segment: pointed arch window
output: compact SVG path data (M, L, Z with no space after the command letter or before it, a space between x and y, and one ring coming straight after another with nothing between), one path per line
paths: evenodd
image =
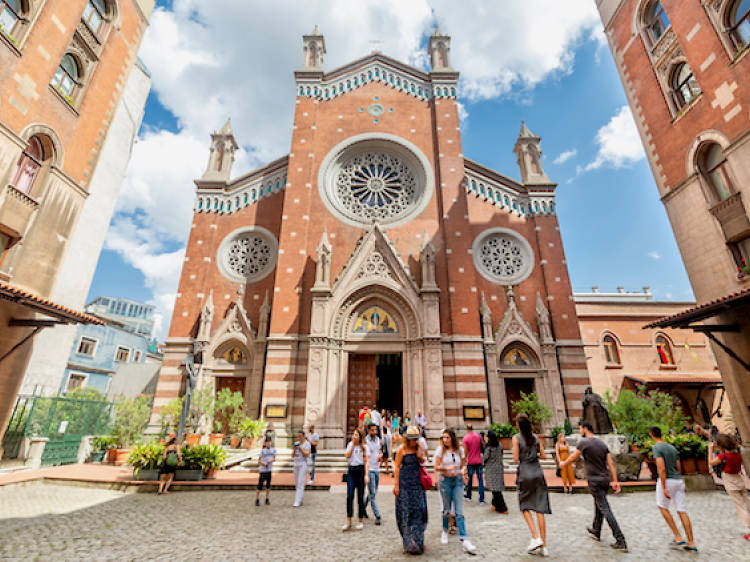
M64 55L58 68L52 80L52 85L56 87L63 93L69 97L73 96L76 86L80 85L79 79L81 74L78 62L72 54L69 53Z
M735 191L730 178L727 161L721 146L715 143L711 143L703 151L699 161L699 168L701 173L709 184L713 194L717 201L723 201L732 195Z
M671 82L672 94L674 102L679 109L689 104L701 91L697 81L690 67L687 63L681 63L673 70Z
M646 26L653 42L654 43L660 39L670 25L669 19L660 1L654 1L647 12L646 21Z
M735 47L739 50L750 44L750 0L736 0L731 6L729 13L729 32Z
M107 8L105 0L89 0L84 10L82 18L89 28L96 34L100 32L104 24L107 20Z
M11 178L11 183L16 189L29 195L46 158L44 146L38 137L34 136L30 140L17 162L15 170Z
M606 363L609 365L621 365L620 355L617 343L614 337L610 335L606 335L603 339L602 345L603 345Z
M675 365L674 361L672 348L666 337L662 335L658 335L655 340L657 351L657 353L661 366Z

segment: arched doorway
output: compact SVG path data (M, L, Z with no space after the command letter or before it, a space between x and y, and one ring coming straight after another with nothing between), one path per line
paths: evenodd
M518 413L514 411L512 404L520 399L522 393L527 394L537 391L536 380L539 375L539 361L535 353L526 345L520 342L512 342L502 351L500 359L500 369L501 375L504 380L505 394L507 403L508 419L513 424Z

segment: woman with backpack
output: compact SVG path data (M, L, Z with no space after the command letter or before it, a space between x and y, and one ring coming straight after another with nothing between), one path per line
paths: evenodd
M156 495L167 494L173 480L177 466L182 463L182 458L180 449L177 443L176 437L172 437L168 442L163 452L162 461L159 473L159 485Z

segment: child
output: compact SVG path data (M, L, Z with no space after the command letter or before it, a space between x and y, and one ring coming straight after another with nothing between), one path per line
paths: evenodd
M260 452L259 463L259 478L256 493L255 505L260 506L259 498L264 482L266 485L266 493L265 504L270 506L269 496L271 481L272 469L272 465L275 460L276 453L276 449L272 447L272 438L269 434L264 437L263 447Z

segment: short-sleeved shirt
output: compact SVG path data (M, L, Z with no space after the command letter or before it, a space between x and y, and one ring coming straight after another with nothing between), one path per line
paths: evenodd
M586 476L588 481L609 482L611 478L607 463L607 456L609 452L608 446L601 440L593 437L581 439L575 447L581 451L585 462Z
M310 442L306 441L295 449L294 458L294 464L298 466L307 465L307 457L302 454L301 450L307 451L311 451L311 447Z
M364 466L364 457L365 453L363 449L360 445L354 446L352 440L348 444L346 451L348 453L352 452L347 460L349 467Z
M272 467L273 461L276 455L276 449L271 447L272 448L265 448L265 447L260 450L259 467L259 471L264 473L272 471Z
M379 463L378 458L381 452L381 440L376 435L373 439L368 435L365 440L365 443L369 465L368 470L373 471L379 471Z
M664 460L667 479L681 479L677 466L678 452L674 446L665 442L661 442L653 444L652 452L654 459L659 458L663 458Z
M426 426L427 422L426 417L423 415L417 415L415 419L415 421L418 427L422 428L422 427Z
M379 427L381 423L381 413L376 410L372 410L370 415L371 423L374 424Z
M318 433L313 433L308 436L308 442L310 442L311 448L311 453L317 453L317 446L312 444L313 441L319 441L320 438Z
M467 463L471 465L482 464L481 443L481 438L479 434L473 432L466 435L463 440L463 444L466 450L467 458Z
M441 468L448 472L448 473L441 471L441 476L439 477L455 476L459 475L461 470L461 462L462 458L465 458L465 452L463 447L459 447L459 451L452 451L448 449L444 449L442 445L437 447L435 454L435 459L440 458L441 460Z
M728 452L724 453L720 453L717 457L725 463L723 471L728 474L739 474L741 470L742 464L742 458L740 453L734 452Z

